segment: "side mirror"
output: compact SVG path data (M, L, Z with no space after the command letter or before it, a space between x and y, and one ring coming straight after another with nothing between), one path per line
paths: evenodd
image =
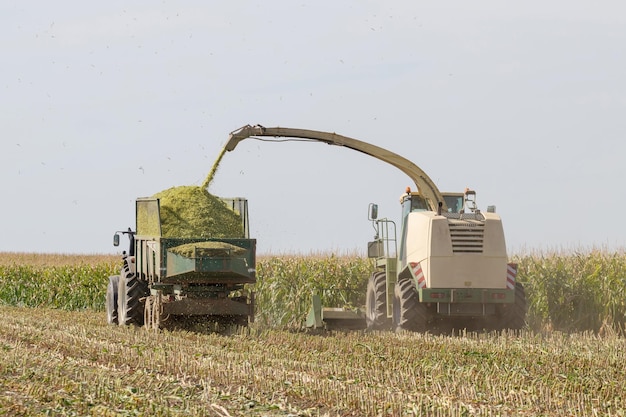
M120 238L119 234L116 233L113 238L113 245L117 247L120 243Z
M370 203L369 206L369 215L368 220L376 220L378 216L378 205L373 203Z

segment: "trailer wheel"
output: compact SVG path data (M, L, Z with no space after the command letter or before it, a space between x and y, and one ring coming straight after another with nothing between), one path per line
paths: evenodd
M520 282L516 282L515 289L515 301L504 313L502 317L502 327L507 329L518 330L522 329L526 324L527 304L524 287Z
M428 313L424 304L419 302L419 296L413 279L409 278L405 278L398 281L395 286L394 293L393 318L393 324L396 331L400 331L405 330L417 332L425 332L428 327Z
M110 324L118 324L118 299L119 275L109 276L109 282L107 287L106 296L106 301L107 323Z
M380 330L389 329L390 325L390 321L387 317L386 275L385 272L375 272L370 276L367 287L366 306L366 322L368 330Z
M118 322L120 326L131 325L143 326L144 322L144 311L145 299L149 294L147 282L138 278L136 275L127 270L124 277L120 277L118 293Z

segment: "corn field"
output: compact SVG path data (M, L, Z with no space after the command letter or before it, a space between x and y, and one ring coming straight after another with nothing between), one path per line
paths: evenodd
M591 331L596 333L609 330L622 333L626 328L626 252L589 251L577 253L539 253L513 256L511 260L519 265L518 280L524 284L529 304L528 326L535 331L556 330L571 332ZM257 309L256 313L258 324L267 327L300 327L309 308L312 294L319 294L324 305L352 308L364 306L367 280L374 268L373 261L354 255L312 254L307 256L261 256L257 261L257 282L253 288L256 295ZM89 309L103 311L108 276L119 273L120 259L112 255L90 256L20 254L0 253L0 303L14 306L47 307L69 310Z
M1 254L0 259L0 303L10 305L32 307L48 307L69 310L91 309L102 310L104 305L102 298L104 293L101 288L102 284L114 270L118 269L119 258L97 256L75 257L65 255L9 254Z
M591 252L538 254L514 257L514 261L519 263L518 276L524 284L530 305L528 319L530 327L537 330L546 328L567 331L602 331L609 327L613 330L623 333L626 328L626 253L601 251L596 250Z
M358 308L364 305L368 278L374 268L373 261L355 256L345 256L341 257L317 255L308 257L300 257L290 256L261 258L257 265L258 282L255 286L259 322L272 327L299 327L310 306L312 294L319 294L324 305L349 308Z

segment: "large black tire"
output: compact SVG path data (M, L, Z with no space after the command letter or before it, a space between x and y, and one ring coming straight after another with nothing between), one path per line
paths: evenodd
M120 277L118 293L118 322L120 326L131 325L142 326L144 323L144 313L145 299L149 294L147 282L138 278L137 276L126 269L124 277Z
M425 304L419 302L419 297L413 278L405 278L399 280L396 284L394 290L393 323L396 331L400 331L405 330L417 332L425 332L428 328L428 312Z
M524 287L520 282L516 282L515 289L515 301L513 305L509 306L502 316L501 321L502 325L501 327L506 329L519 330L525 327L526 325L527 304Z
M107 320L108 324L118 324L118 301L119 275L109 276L109 282L107 287L106 296L106 304Z
M368 282L366 300L366 321L367 329L372 330L385 330L390 328L391 321L387 317L387 305L386 282L386 276L385 272L375 272L370 277Z

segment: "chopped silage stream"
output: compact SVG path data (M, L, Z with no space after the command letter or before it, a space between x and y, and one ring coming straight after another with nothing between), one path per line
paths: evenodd
M156 193L153 197L160 199L161 234L164 237L187 238L244 238L244 233L241 216L226 205L220 198L209 193L208 188L227 149L223 148L217 158L201 186L177 186ZM207 253L218 248L205 244L195 244L195 247L205 248ZM179 248L178 254L187 254L194 250L192 247ZM220 247L227 251L234 248Z

